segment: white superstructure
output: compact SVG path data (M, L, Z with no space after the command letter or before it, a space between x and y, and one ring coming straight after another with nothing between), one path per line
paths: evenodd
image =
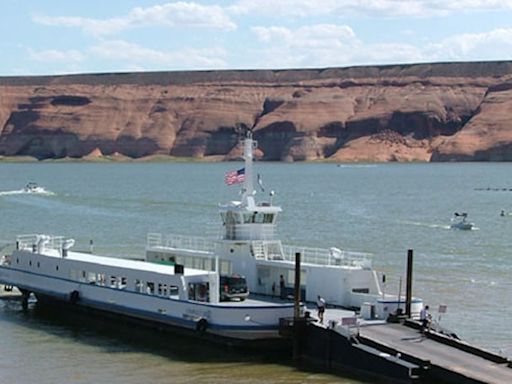
M16 248L10 256L4 256L0 261L0 283L18 287L26 299L31 292L40 300L51 299L76 305L177 327L186 328L201 334L206 333L227 338L244 340L279 339L279 318L293 317L293 304L283 302L261 301L250 299L244 301L219 302L219 277L218 273L178 266L169 266L152 263L99 256L80 252L71 252L74 240L42 235L26 235L17 237Z
M164 263L176 263L209 271L215 270L216 260L219 261L219 274L239 274L245 276L251 292L272 296L283 296L280 282L282 275L285 283L284 296L288 297L293 291L295 257L296 253L301 253L301 282L302 298L309 302L315 302L318 294L324 297L328 304L342 307L359 308L365 303L374 306L375 314L381 318L387 318L388 314L394 312L399 304L397 296L384 295L380 287L378 276L366 254L341 250L337 248L326 249L302 247L294 247L283 245L276 235L277 218L282 209L270 202L257 202L253 181L253 150L255 143L250 132L244 142L245 179L242 185L242 196L240 201L232 201L219 207L223 228L223 233L220 239L174 235L148 234L146 257L148 261ZM415 299L412 304L412 313L419 313L422 304L421 300Z

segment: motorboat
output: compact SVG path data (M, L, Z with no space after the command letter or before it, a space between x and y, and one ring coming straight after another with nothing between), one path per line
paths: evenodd
M468 230L472 230L474 227L474 223L470 222L467 221L467 218L468 214L466 213L461 213L455 212L454 214L454 218L452 218L453 223L451 224L450 228L453 229Z
M39 186L37 183L33 182L30 182L24 187L23 192L26 193L45 193L47 192L44 187Z

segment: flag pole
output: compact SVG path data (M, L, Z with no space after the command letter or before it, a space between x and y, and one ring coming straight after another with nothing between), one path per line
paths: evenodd
M244 143L244 149L245 171L245 175L243 187L244 193L242 197L242 202L248 205L248 197L252 197L254 194L253 179L252 174L253 152L253 148L252 131L248 130L246 136Z

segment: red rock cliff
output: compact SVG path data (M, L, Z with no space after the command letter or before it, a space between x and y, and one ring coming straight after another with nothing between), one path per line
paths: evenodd
M240 155L239 132L242 127L253 127L263 160L402 161L512 160L512 62L451 63L341 68L318 70L174 72L0 78L0 156L28 155L40 158L84 157L89 154L106 155L117 153L135 158L156 154L229 159Z

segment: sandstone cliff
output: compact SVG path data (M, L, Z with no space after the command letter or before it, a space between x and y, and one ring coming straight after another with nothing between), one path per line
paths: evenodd
M172 155L220 160L240 157L239 132L246 127L252 127L259 146L258 155L264 160L401 161L512 160L512 62L479 62L475 63L450 63L342 68L315 70L172 72L0 78L0 156L33 156L39 159L73 157L95 158L103 155L138 158L151 155Z

